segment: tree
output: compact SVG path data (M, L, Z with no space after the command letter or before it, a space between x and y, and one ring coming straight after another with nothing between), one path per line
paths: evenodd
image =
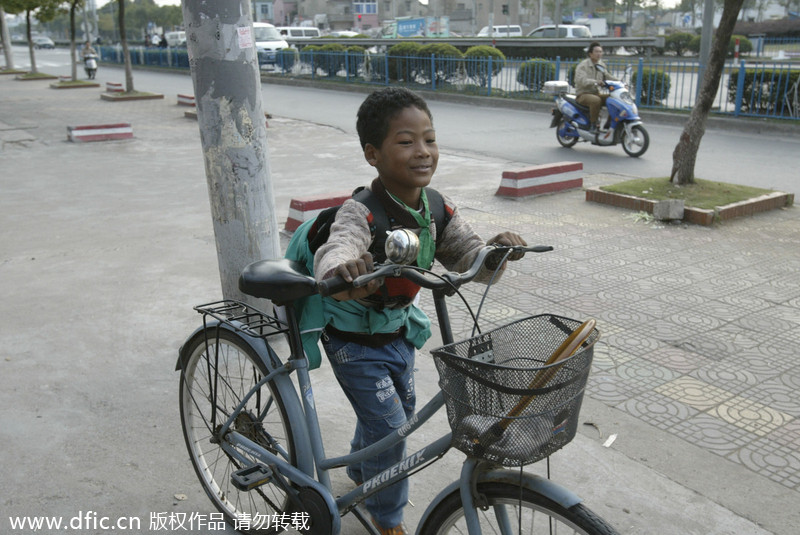
M125 0L118 0L119 9L118 10L118 24L120 31L120 37L125 68L126 92L130 93L134 91L132 68L129 49L127 39L125 23Z
M51 20L57 16L59 12L59 0L0 0L3 9L15 14L24 12L26 20L26 36L28 44L31 67L31 73L38 73L38 71L35 60L34 46L32 38L32 18L36 18L40 22L46 22Z
M69 8L69 27L70 45L71 67L71 76L73 81L77 81L77 65L76 42L76 34L75 15L77 8L84 5L84 0L68 0Z
M3 49L6 63L5 69L10 70L14 70L13 53L11 47L11 41L5 17L5 13L2 1L0 1L0 34L2 34L2 42L0 45Z
M713 40L710 57L707 65L704 70L703 79L697 100L678 143L673 152L673 165L670 177L672 183L681 185L694 183L694 171L698 149L705 130L705 123L718 89L731 36L740 10L744 0L725 0L721 19Z

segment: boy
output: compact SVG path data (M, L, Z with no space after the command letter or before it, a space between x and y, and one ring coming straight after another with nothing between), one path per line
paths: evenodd
M334 372L357 416L357 424L350 451L366 448L402 425L414 413L415 397L413 372L415 347L420 349L430 335L430 322L423 312L411 304L420 288L403 279L388 279L345 291L323 300L323 309L327 324L321 340ZM423 98L403 88L385 88L369 95L358 110L357 129L365 159L379 174L369 188L380 200L394 226L409 228L421 236L417 266L429 268L435 256L447 269L464 271L484 244L448 199L444 197L445 209L450 218L444 229L437 229L425 191L438 164L438 150L430 112ZM338 211L327 242L318 249L313 259L318 281L339 274L349 281L373 270L370 224L372 217L365 204L349 198ZM405 535L402 523L403 508L408 499L408 481L404 480L366 499L365 503L375 525L383 535ZM348 467L348 476L357 483L364 482L402 459L406 445L402 443L361 464ZM504 232L488 242L524 246L524 240L516 233ZM479 278L486 280L492 272L485 269Z

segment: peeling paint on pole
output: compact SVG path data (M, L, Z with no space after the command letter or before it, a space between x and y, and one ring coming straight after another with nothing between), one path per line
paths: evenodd
M252 27L249 2L213 2L185 0L182 5L192 77L218 255L223 297L244 300L237 287L239 274L244 266L253 261L280 256L279 236L268 159L266 128L262 106L258 60L252 37Z

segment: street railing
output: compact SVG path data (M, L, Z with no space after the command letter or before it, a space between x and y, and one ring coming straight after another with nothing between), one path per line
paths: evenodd
M275 65L262 65L262 78L279 77L375 85L399 85L433 91L514 99L547 100L553 98L543 93L544 83L550 80L563 80L573 86L574 71L579 60L555 58L547 59L450 57L440 56L394 56L383 53L357 52L329 52L294 49L277 54ZM767 117L794 120L800 119L800 95L798 91L800 67L784 61L726 61L711 113L739 116ZM649 58L616 56L605 61L619 79L629 64L632 68L631 80L627 80L638 107L649 109L689 111L694 106L702 77L702 68L697 61L684 58ZM174 48L168 49L131 47L132 64L184 69L190 67L186 49ZM123 63L120 47L101 47L101 61Z

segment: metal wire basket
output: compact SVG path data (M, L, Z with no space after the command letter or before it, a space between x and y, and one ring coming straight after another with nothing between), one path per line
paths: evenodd
M594 328L578 350L570 357L549 366L544 366L549 357L581 322L554 315L540 315L523 319L471 338L431 350L440 378L439 384L445 399L449 423L453 432L453 445L468 455L506 466L519 466L535 462L553 453L571 441L576 432L580 407L593 356L593 346L601 334ZM547 381L541 381L544 373Z

